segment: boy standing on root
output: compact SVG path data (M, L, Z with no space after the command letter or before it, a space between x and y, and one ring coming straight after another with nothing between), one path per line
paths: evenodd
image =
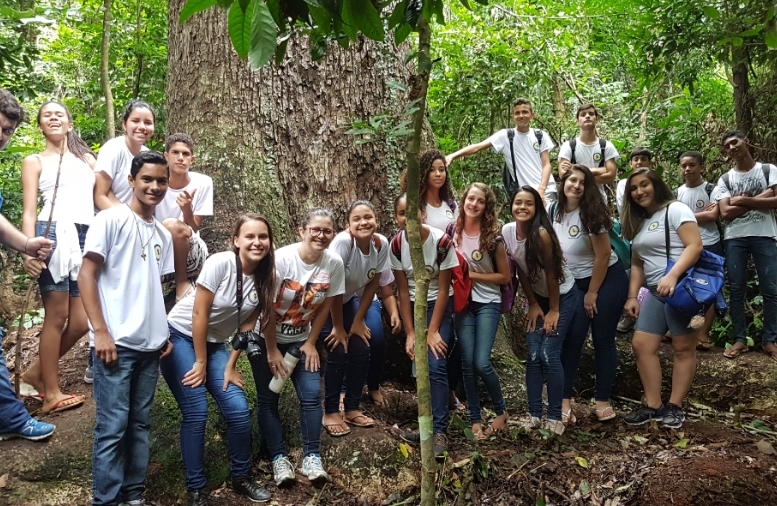
M545 200L555 200L556 190L556 184L553 178L549 153L555 146L549 134L543 130L530 128L531 122L535 117L531 102L525 98L517 98L513 104L513 119L516 126L515 130L511 129L502 129L484 141L470 145L446 157L446 165L449 166L455 159L471 155L488 148L500 153L504 156L507 167L512 179L517 187L528 185L538 190Z
M200 238L199 231L205 218L213 215L213 181L209 176L188 170L195 160L193 139L187 134L177 133L167 137L164 155L169 165L170 173L168 190L163 201L157 206L154 215L172 235L174 256L176 303L194 289L193 279L195 279L208 255L208 249L204 241Z
M149 457L150 429L150 412L158 377L160 359L172 352L160 280L173 272L172 238L169 232L153 216L155 208L164 198L168 183L168 166L160 152L143 151L132 160L128 182L133 194L128 204L115 206L96 215L86 237L83 263L78 280L84 306L94 332L95 363L94 368L94 394L96 409L92 465L93 473L93 506L124 504L138 506L145 504L142 498Z
M723 151L735 163L735 167L719 179L716 189L721 218L727 221L724 236L724 243L730 287L730 312L735 342L724 354L727 358L735 358L747 350L747 325L745 311L745 301L747 294L748 258L752 256L758 276L758 288L763 298L763 326L762 343L763 349L773 360L777 360L777 244L775 240L777 225L772 211L777 208L777 169L772 165L755 162L749 150L749 143L743 133L734 131L725 134L722 140Z
M619 153L612 143L598 137L596 126L598 122L598 112L594 104L582 104L576 112L577 124L580 130L580 136L564 143L559 150L558 157L559 163L558 167L559 177L563 177L566 172L575 164L583 165L589 168L593 174L599 190L606 202L608 201L604 185L614 183L617 172L617 161L619 157Z

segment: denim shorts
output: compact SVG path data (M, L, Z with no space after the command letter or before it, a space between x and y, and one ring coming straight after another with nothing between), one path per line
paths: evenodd
M662 337L669 331L673 337L687 335L695 331L688 328L692 316L689 316L681 311L666 304L663 300L655 291L655 287L652 287L649 294L643 300L634 330L657 336Z
M59 283L55 283L48 269L44 269L39 276L38 281L41 293L54 292L69 292L70 297L80 297L80 292L76 281L69 278L63 279ZM75 224L78 233L79 243L82 253L84 248L85 238L89 225ZM41 221L36 222L36 236L42 236L46 228L47 222ZM47 238L56 242L56 222L52 221ZM52 255L57 246L55 242L51 252ZM51 257L51 253L46 261L47 267Z

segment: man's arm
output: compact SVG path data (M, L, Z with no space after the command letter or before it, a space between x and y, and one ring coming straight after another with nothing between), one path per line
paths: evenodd
M84 256L78 279L78 284L83 305L94 332L95 355L109 367L117 361L118 357L115 344L110 333L100 305L97 281L105 259L100 254L93 252L89 252Z
M100 210L104 210L121 204L115 196L111 189L112 184L112 180L109 175L102 171L97 171L95 174L95 184L93 193L95 206Z
M29 238L24 234L13 226L6 218L0 215L0 243L4 244L17 251L37 258L44 261L50 253L53 242L42 237L37 237Z
M491 148L493 146L490 140L486 140L479 143L473 144L461 149L452 154L446 156L446 165L450 165L455 159L475 154L485 149Z
M728 221L733 220L742 216L754 208L749 205L756 201L766 200L767 204L763 207L757 207L760 209L770 209L769 204L774 201L775 195L773 188L769 188L755 197L736 196L736 197L723 198L719 201L720 213L721 218ZM776 205L772 203L771 205Z
M543 151L540 155L542 166L542 173L540 185L538 191L544 200L544 194L548 184L552 172L552 168L550 158L549 151Z
M608 184L613 183L616 179L617 171L617 167L615 163L615 159L610 159L605 162L604 167L600 167L590 168L591 171L595 178L596 183L601 184Z

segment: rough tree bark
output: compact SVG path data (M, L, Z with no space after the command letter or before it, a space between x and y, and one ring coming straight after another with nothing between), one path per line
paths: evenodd
M104 0L103 7L103 25L101 47L101 84L105 98L106 104L106 139L110 139L114 137L116 132L115 121L114 102L111 89L109 69L110 59L110 38L111 16L111 8L112 0Z
M732 48L732 70L733 94L737 129L745 134L750 137L753 126L753 122L752 101L750 95L750 87L748 71L748 52L745 46L737 48Z
M220 250L237 216L244 211L261 212L271 220L279 245L291 241L307 210L320 206L332 208L342 226L347 205L357 198L371 201L377 207L382 229L390 225L391 202L398 189L392 188L391 172L398 172L404 158L401 147L378 142L356 146L353 137L345 134L351 123L394 108L398 99L386 84L389 79L405 83L412 74L412 66L402 63L402 52L393 46L359 40L346 51L332 45L320 62L312 62L306 39L289 41L286 60L279 66L270 65L257 71L250 70L248 63L239 60L227 38L226 15L217 9L210 9L191 18L182 27L177 20L185 0L170 0L167 97L167 133L187 132L196 140L196 169L214 178L214 220L204 230L204 238Z

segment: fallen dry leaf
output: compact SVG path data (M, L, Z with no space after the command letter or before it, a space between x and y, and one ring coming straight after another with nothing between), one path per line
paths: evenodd
M1 476L0 477L0 489L4 488L6 485L8 480L9 474L7 473Z
M771 443L768 442L762 439L756 443L756 447L763 453L767 455L777 455L777 453Z

